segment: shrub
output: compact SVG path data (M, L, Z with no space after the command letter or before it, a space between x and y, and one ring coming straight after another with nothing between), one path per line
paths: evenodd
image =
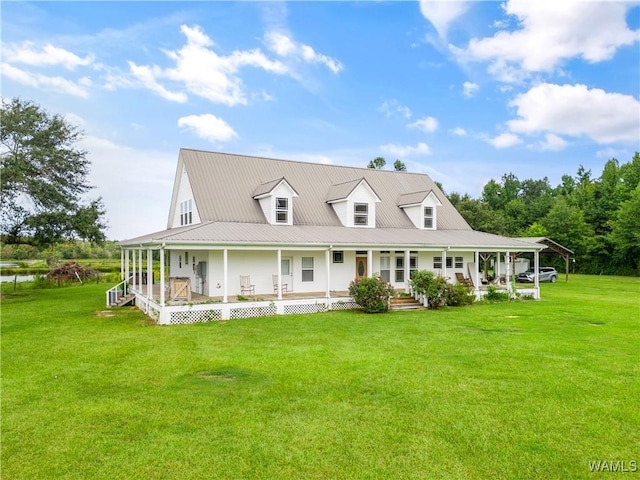
M383 280L377 275L370 277L364 277L353 280L349 286L349 293L356 303L361 306L364 312L369 313L373 313L386 312L389 307L389 298L395 293L390 284Z
M494 286L491 285L487 287L487 292L484 296L483 299L490 302L504 302L510 300L510 296L509 292L504 292L500 291Z
M414 271L411 278L412 287L414 291L427 297L428 305L429 308L434 309L438 308L446 304L446 296L447 284L446 279L440 276L436 276L433 272L425 270Z
M468 305L472 304L475 300L475 295L471 292L473 288L459 283L454 284L447 284L445 293L446 299L446 305L453 306L457 306Z

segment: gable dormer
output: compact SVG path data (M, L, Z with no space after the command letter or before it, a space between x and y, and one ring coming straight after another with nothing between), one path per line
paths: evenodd
M437 215L438 207L442 205L436 194L431 190L404 194L399 197L397 205L404 211L416 227L423 230L437 230Z
M293 225L293 198L298 197L298 194L295 190L287 181L283 176L282 178L264 183L258 186L253 193L253 199L258 201L267 222L273 225Z
M376 193L364 178L363 178L339 184L334 184L330 189L327 196L326 202L332 206L342 225L348 227L375 228L376 221L375 212L376 203L381 201Z

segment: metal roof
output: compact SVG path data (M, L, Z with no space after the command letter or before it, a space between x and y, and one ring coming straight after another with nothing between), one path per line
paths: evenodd
M209 246L244 246L259 245L290 248L309 246L362 249L368 247L384 250L402 249L445 249L449 247L461 249L481 249L485 251L538 251L545 246L473 230L432 180L423 174L309 163L186 149L181 149L177 172L185 168L192 189L194 200L202 223L164 230L120 242L124 246L194 245ZM345 198L363 180L381 200L376 206L376 228L344 227L326 198ZM293 199L293 225L272 225L267 222L258 201L253 197L268 193L284 179L299 195ZM398 208L398 200L406 201L423 200L431 191L443 204L438 207L437 230L417 230L402 208Z
M393 171L310 163L187 149L181 149L180 159L186 169L199 215L203 222L210 221L267 224L258 202L254 198L255 192L263 190L260 186L273 182L275 178L283 178L295 188L299 196L293 200L293 225L320 226L342 226L332 206L326 203L328 196L337 185L364 179L381 200L376 206L376 228L415 228L403 210L397 207L398 196L406 193L433 190L442 203L437 216L437 229L472 230L468 224L427 175Z

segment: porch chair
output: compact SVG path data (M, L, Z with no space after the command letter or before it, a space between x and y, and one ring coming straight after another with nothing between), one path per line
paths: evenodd
M278 294L278 277L277 273L272 275L273 283L274 294ZM288 284L286 283L281 283L282 293L287 293L288 291Z
M463 273L459 272L455 272L457 282L463 285L468 286L473 286L471 279L464 277Z
M241 293L242 295L247 294L255 294L255 285L251 284L250 276L248 275L240 275Z

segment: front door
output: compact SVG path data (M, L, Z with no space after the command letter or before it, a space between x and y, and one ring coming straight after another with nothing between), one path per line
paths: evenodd
M356 278L359 279L368 276L367 259L367 257L358 257L357 255L356 260Z
M293 286L292 263L292 257L281 257L281 282L283 286L287 285L286 292L293 292Z

